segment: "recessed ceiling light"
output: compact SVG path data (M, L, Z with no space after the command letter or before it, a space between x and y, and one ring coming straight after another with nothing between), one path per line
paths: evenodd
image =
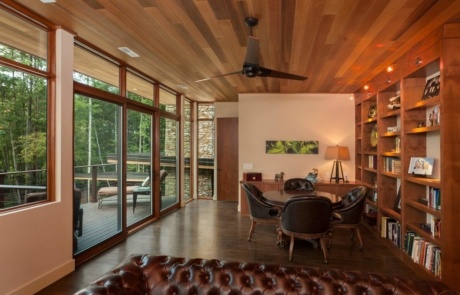
M55 0L39 0L43 3L48 3L46 4L50 3L54 3L57 1Z
M127 47L119 47L118 49L125 53L126 54L132 57L139 57L139 55Z
M188 86L180 84L177 84L177 87L184 89L188 89Z

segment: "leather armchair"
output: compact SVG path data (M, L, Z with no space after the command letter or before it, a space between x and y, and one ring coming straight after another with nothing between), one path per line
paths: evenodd
M333 211L331 225L332 229L330 235L330 239L332 236L332 231L338 228L350 229L352 233L351 238L353 241L355 233L358 238L360 245L360 249L364 248L359 228L359 225L362 219L365 202L369 189L364 186L359 186L350 191L346 195L342 197L342 200L333 204ZM329 239L329 247L331 243Z
M284 185L284 190L304 190L310 192L311 192L315 191L315 187L313 183L310 181L306 179L302 178L293 178L286 180L286 181Z
M243 183L242 186L245 192L249 207L250 218L252 222L251 227L249 232L248 241L251 241L252 235L254 233L257 222L261 223L265 223L278 224L278 216L281 209L282 208L273 206L267 203L260 190L255 186L249 183Z
M292 260L294 244L296 238L309 239L320 239L320 242L323 252L326 265L328 262L328 256L326 240L328 234L330 230L330 225L332 209L332 203L330 199L325 197L318 197L315 195L306 195L308 196L294 197L287 201L281 213L280 228L283 233L290 237L289 260Z

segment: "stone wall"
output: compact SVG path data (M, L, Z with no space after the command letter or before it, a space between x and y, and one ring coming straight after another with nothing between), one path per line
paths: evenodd
M206 159L214 159L214 151L215 125L213 120L208 121L199 121L198 126L198 157ZM214 177L214 167L209 167L212 169L198 169L197 184L196 190L194 193L199 197L213 197ZM165 156L177 156L176 151L176 141L177 135L176 121L167 119L166 121L165 144ZM176 168L166 168L168 175L165 180L164 185L164 191L167 196L169 196L177 194L176 189ZM214 114L214 109L213 104L204 108L199 108L200 110L199 118L213 118ZM190 186L189 175L185 173L185 185L184 189L186 192L190 191ZM186 142L190 142L190 128L185 128L184 139ZM186 144L184 146L185 157L190 157L190 146ZM169 111L168 106L165 110Z

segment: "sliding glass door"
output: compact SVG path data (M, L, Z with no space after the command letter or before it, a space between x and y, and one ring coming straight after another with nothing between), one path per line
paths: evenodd
M74 214L74 223L80 223L81 229L74 235L74 254L79 253L96 245L122 231L122 185L121 176L122 168L121 153L122 147L121 124L121 106L116 104L85 96L76 94L74 100L74 176L75 190L74 197L80 197L80 203L75 201L76 211L80 214ZM80 220L75 220L75 216L81 216Z
M152 215L152 190L153 179L152 174L153 170L151 153L152 151L152 115L133 110L128 110L127 115L127 151L126 172L127 194L127 205L126 209L127 225L129 226L143 219Z

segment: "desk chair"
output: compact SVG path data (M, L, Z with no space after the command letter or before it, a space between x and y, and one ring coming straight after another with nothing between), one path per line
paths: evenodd
M308 191L310 192L315 191L315 187L313 183L309 180L302 178L293 178L286 180L286 181L284 185L284 190L290 190L292 191L297 190Z
M326 239L330 230L330 225L332 209L332 204L331 200L325 197L319 197L315 195L305 195L307 196L293 198L289 199L286 203L281 213L280 226L282 233L290 237L289 260L292 261L293 251L295 240L297 238L310 240L311 239L320 239L320 244L322 248L324 256L324 262L328 264L328 253Z
M251 241L252 235L254 233L257 222L262 223L278 224L278 218L279 212L281 208L273 206L267 203L261 192L257 187L252 184L248 183L243 183L242 186L245 192L249 207L250 217L252 223L249 232L248 241Z
M370 190L364 186L359 186L354 188L350 191L344 196L343 196L341 201L333 203L333 211L331 225L331 230L329 237L328 246L330 247L333 230L342 228L351 230L351 239L353 242L355 233L358 238L360 245L360 251L363 247L363 243L359 228L363 214L365 202L366 197Z

